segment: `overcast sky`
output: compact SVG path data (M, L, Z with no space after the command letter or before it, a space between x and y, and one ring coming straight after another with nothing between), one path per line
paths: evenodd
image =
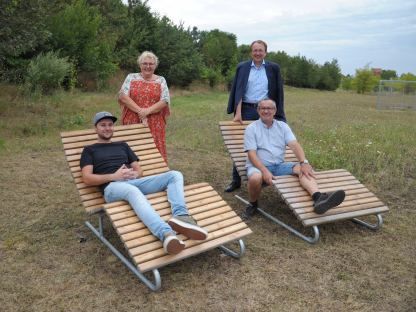
M268 43L269 51L284 51L292 56L299 55L312 59L321 64L334 58L338 60L343 74L355 74L355 69L363 67L368 64L372 67L396 70L398 74L410 72L416 75L416 0L410 0L295 0L200 0L148 0L152 12L167 16L176 24L183 23L186 28L196 26L200 30L211 30L216 28L236 35L238 44L250 44L253 40L262 39Z

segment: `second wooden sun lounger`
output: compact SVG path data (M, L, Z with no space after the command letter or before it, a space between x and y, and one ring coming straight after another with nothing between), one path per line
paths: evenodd
M293 233L302 239L310 243L316 243L319 239L319 225L342 220L350 220L374 230L380 228L383 222L382 215L390 209L383 203L351 174L346 170L340 169L316 172L317 182L321 191L326 192L333 191L337 189L344 189L346 193L346 197L343 203L337 207L329 210L324 215L319 215L313 212L313 203L311 197L301 186L297 177L291 176L280 176L274 183L274 187L283 200L284 200L300 222L306 227L312 227L313 232L313 236L305 236L297 230L267 213L262 209L258 209L260 213ZM244 130L251 121L245 121L241 124L230 121L223 121L219 123L224 142L239 173L243 181L247 180L245 165L247 155L244 149ZM375 215L377 222L373 225L357 218L368 215ZM285 161L297 161L292 151L287 147ZM237 195L235 196L247 204L249 203L245 200Z
M183 235L178 236L186 242L186 249L177 255L166 255L161 242L155 237L150 232L139 219L127 202L123 201L106 204L102 195L98 188L85 185L82 180L79 164L80 156L84 146L95 143L97 138L94 129L84 130L61 133L64 150L69 166L84 207L88 215L98 216L98 227L93 226L88 220L84 224L147 286L153 290L158 290L161 286L161 279L158 269L172 263L183 259L218 247L227 254L235 258L239 258L243 256L245 248L242 238L252 232L242 220L208 183L201 183L185 186L185 199L190 213L200 225L208 231L208 238L204 241L187 240ZM126 141L140 159L139 163L144 171L144 177L168 171L169 169L158 151L148 128L138 124L125 126L115 126L113 141ZM103 236L103 217L107 215L125 247L130 258L126 257L119 251ZM165 191L147 195L148 200L165 221L171 217L171 210ZM237 242L240 250L236 252L223 245L232 242ZM143 274L152 270L154 278L153 282Z

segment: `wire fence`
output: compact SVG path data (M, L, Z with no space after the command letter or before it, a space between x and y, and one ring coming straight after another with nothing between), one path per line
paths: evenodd
M403 109L401 110L409 109L416 110L416 81L392 80L380 80L377 95L377 103L376 105L377 109Z

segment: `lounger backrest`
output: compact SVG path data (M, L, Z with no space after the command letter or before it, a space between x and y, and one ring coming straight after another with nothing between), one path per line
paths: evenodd
M97 136L94 129L83 130L60 133L64 148L64 152L70 168L73 177L84 207L89 214L97 212L101 210L104 203L104 199L98 187L93 187L85 185L82 180L81 171L79 164L80 158L82 151L85 146L93 144L97 142ZM123 141L128 144L140 159L139 163L144 171L144 176L158 174L169 170L168 166L157 149L155 145L151 134L149 128L139 124L125 126L116 126L114 129L114 135L112 141Z

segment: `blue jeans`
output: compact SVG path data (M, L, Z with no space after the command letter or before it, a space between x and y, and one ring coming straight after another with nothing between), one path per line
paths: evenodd
M275 176L292 175L293 173L293 167L300 163L297 162L284 162L282 163L269 166L264 166ZM261 174L261 171L257 168L253 166L247 166L247 175L249 178L252 174L257 173Z
M185 203L183 185L183 177L181 173L177 171L171 171L154 176L150 176L132 180L111 182L104 190L104 197L106 202L112 202L122 200L128 201L139 218L148 228L153 234L162 241L166 232L174 232L170 226L164 221L149 203L145 196L147 194L163 191L167 189L167 194L168 200L171 206L173 216L184 215L188 215L188 211Z

